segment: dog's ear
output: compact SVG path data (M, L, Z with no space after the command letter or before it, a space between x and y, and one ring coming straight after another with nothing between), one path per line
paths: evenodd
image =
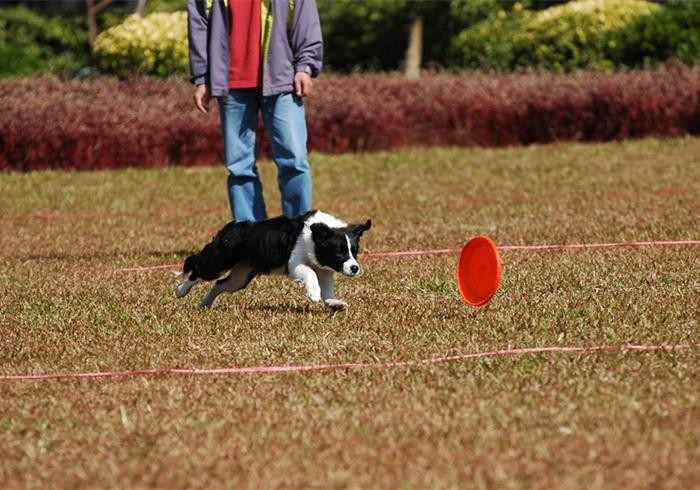
M323 223L314 223L310 227L314 241L317 242L325 238L329 237L333 233L330 227Z
M363 233L371 228L372 224L372 223L371 219L369 219L363 224L351 225L351 231L355 236L359 238Z

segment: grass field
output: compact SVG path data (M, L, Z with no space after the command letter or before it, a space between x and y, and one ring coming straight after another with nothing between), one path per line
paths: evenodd
M188 377L163 376L77 381L0 382L0 487L321 488L699 488L700 476L700 350L682 351L519 355L388 370L340 370L307 373ZM173 271L114 273L109 269L178 263L228 220L224 169L219 167L74 173L0 174L0 375L174 367L211 367L408 360L513 347L699 343L700 339L700 247L633 248L547 252L503 251L504 274L499 292L490 304L477 310L462 303L455 284L456 255L360 259L366 269L360 278L338 280L339 296L350 303L348 312L332 315L305 300L300 286L278 277L257 279L245 292L221 297L210 312L196 308L203 286L175 301ZM487 233L502 245L700 239L700 138L587 145L562 144L502 150L442 149L342 156L313 155L315 205L352 222L371 217L375 225L363 238L363 251L389 251L460 247L470 236ZM261 164L270 214L279 212L274 165Z

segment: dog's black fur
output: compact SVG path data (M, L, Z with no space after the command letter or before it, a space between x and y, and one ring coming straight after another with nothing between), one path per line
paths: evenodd
M372 226L371 219L359 225L349 225L325 213L318 211L311 211L301 216L293 218L282 216L255 223L247 222L231 222L224 226L200 252L189 256L184 262L182 276L185 280L176 288L176 295L181 298L198 282L216 280L216 284L202 302L202 307L210 307L217 295L225 291L232 292L245 288L253 278L260 274L286 274L305 285L307 295L313 301L324 300L327 307L334 309L344 309L347 305L334 297L332 272L338 272L350 277L357 275L360 269L356 259L361 235Z
M285 266L307 219L314 212L310 212L295 218L280 216L256 223L246 222L231 222L224 226L199 253L189 256L184 262L183 273L188 274L191 281L198 279L210 281L220 278L225 272L231 269L242 260L252 266L256 274L269 274L273 271Z

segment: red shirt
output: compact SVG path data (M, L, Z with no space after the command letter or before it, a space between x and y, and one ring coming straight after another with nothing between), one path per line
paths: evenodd
M261 86L262 77L261 50L261 0L229 0L230 26L229 50L230 54L229 71L229 88L256 88Z

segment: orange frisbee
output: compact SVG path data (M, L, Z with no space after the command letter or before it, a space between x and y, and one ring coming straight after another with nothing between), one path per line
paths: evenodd
M462 249L459 260L457 274L459 289L465 301L471 305L476 306L484 305L495 295L501 279L502 269L497 247L493 240L485 236L478 236L469 240Z

